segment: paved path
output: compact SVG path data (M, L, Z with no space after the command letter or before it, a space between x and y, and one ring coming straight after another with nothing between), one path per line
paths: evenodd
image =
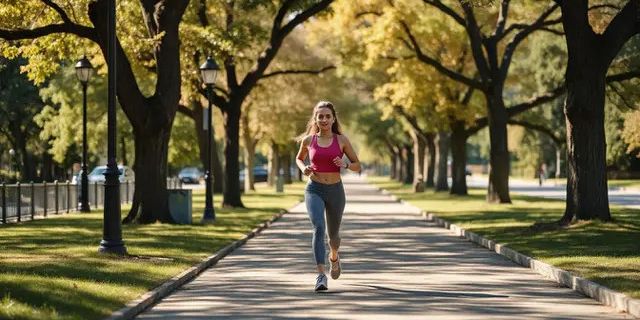
M343 225L343 276L338 280L329 279L329 292L313 293L315 277L310 245L310 225L303 205L298 205L274 225L142 315L140 319L443 319L624 319L629 317L545 279L492 252L450 234L447 230L430 225L421 219L416 208L393 201L356 177L346 177L345 181L348 202Z
M510 178L509 185L510 192L518 194L547 198L560 199L565 199L566 195L566 187L565 183L554 185L554 182L548 180L540 187L536 181L525 180L514 178ZM626 188L610 187L608 191L609 199L610 204L620 205L631 208L640 209L640 190L631 188ZM468 187L477 187L486 188L488 183L488 178L485 176L472 176L467 178Z

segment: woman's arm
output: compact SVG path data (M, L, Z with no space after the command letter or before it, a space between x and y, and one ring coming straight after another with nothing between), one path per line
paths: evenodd
M300 148L297 154L296 159L296 163L298 167L303 173L303 174L308 176L312 174L313 172L310 167L305 165L304 160L306 159L308 152L308 148L307 148L309 144L310 136L307 136L301 141Z
M349 140L346 136L342 135L341 137L343 141L343 151L344 153L350 161L351 162L347 165L342 164L341 166L346 168L355 172L359 172L361 170L361 166L358 158Z

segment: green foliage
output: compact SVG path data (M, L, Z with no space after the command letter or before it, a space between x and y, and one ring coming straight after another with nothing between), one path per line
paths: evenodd
M75 74L75 70L71 64L66 63L57 74L48 81L47 85L40 90L40 94L47 104L39 114L35 116L35 120L42 128L40 138L50 144L49 152L57 162L64 163L72 146L80 153L82 142L82 87ZM99 74L92 77L87 88L87 146L91 163L106 162L107 112L107 79ZM124 136L127 141L133 142L131 127L124 113L118 107L117 121L118 137ZM132 161L134 143L128 143L128 161ZM122 157L121 150L118 150L119 157Z
M624 124L624 128L622 132L622 137L628 145L627 150L628 153L633 154L640 158L640 111L636 111L626 114Z
M174 121L171 134L171 138L169 144L169 148L168 161L170 165L175 167L192 166L200 166L199 149L195 132L193 128L193 120L178 112Z

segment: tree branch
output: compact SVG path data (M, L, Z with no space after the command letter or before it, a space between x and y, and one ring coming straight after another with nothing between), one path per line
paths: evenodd
M50 0L42 0L40 1L44 3L48 6L54 9L59 15L63 21L67 24L74 24L69 18L66 12L58 5L52 1Z
M292 74L320 74L324 72L329 70L336 69L336 67L332 65L330 66L326 66L318 70L280 70L265 74L260 78L263 79L279 75Z
M10 30L0 29L0 38L7 40L14 40L33 39L57 33L64 33L73 34L97 42L97 36L94 28L87 27L82 25L63 23L65 24L53 24L32 29L18 29Z
M394 111L401 115L409 123L416 133L420 138L421 139L425 141L428 139L427 135L423 129L421 129L417 122L416 116L412 116L406 113L402 107L395 105L397 106L393 106Z
M224 113L228 112L227 107L227 100L224 98L218 95L212 89L211 100L212 104L216 106ZM198 91L205 99L209 99L208 98L207 90L199 86Z
M508 15L509 9L510 0L503 0L501 4L501 6L497 23L496 28L493 34L493 37L500 38L503 33L504 33Z
M518 45L532 33L537 30L551 24L558 23L555 21L562 21L560 20L555 20L544 22L555 10L559 8L560 5L554 4L545 11L530 25L526 27L516 34L513 39L509 42L505 48L500 67L500 71L502 78L506 77L514 53Z
M481 79L486 83L491 80L489 66L482 47L483 39L480 28L476 20L472 5L467 1L459 0L464 12L466 24L465 25L465 29L469 37L470 45L475 63Z
M452 18L459 24L464 27L466 26L466 23L464 18L457 13L452 9L443 3L439 0L423 0L424 3L432 6L438 9Z
M192 119L196 116L193 114L193 110L189 108L182 104L178 104L178 107L177 112L181 113L186 116Z
M536 124L521 120L509 119L507 122L508 124L521 126L533 130L538 131L545 134L554 141L557 146L561 146L567 141L561 137L556 136L552 129L546 127L540 124Z
M616 82L628 80L635 78L640 78L640 70L634 70L630 71L607 76L604 80L608 83L612 82Z
M316 3L302 12L298 14L284 26L280 27L285 15L293 1L285 1L275 17L270 38L269 43L260 55L251 70L245 76L240 85L240 86L247 95L263 75L268 66L275 57L285 37L298 25L302 23L314 15L327 8L334 0L323 0Z
M546 93L532 98L527 101L513 106L506 109L507 114L510 118L516 115L533 108L545 103L552 101L565 93L567 89L565 84L563 83L551 91Z
M424 54L418 43L416 39L411 32L410 28L404 21L400 21L401 26L409 38L411 43L405 41L405 45L407 45L409 49L415 52L417 57L420 61L429 65L435 68L439 72L444 75L456 81L479 90L483 90L483 87L481 83L465 76L448 68L443 65L438 61Z
M612 20L602 35L602 47L605 51L605 62L607 67L615 57L618 54L622 47L631 37L640 32L640 5L637 0L629 0L623 8Z

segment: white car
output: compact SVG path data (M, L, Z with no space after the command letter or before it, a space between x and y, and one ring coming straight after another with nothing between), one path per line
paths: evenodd
M99 166L94 168L88 176L88 181L91 183L100 182L104 182L105 178L104 174L107 168L106 166ZM129 182L135 182L135 176L133 170L127 166L119 165L118 168L120 173L119 176L120 183Z

